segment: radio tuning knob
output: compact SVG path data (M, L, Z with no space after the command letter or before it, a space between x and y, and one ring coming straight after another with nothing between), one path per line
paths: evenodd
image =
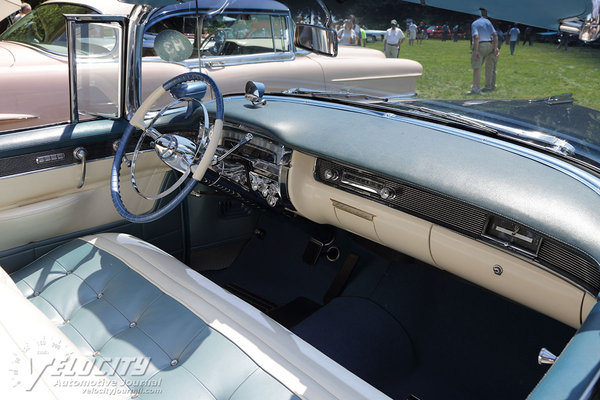
M339 176L337 170L327 169L324 172L324 177L326 180L330 180L334 181L338 179Z
M394 193L393 190L387 187L383 187L380 191L379 193L381 198L384 200L386 200L390 199L394 197Z

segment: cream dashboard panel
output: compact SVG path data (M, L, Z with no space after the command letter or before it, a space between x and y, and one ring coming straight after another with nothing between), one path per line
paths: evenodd
M317 223L330 224L357 234L464 278L573 327L578 328L594 302L584 290L550 271L517 256L413 216L351 193L343 191L316 181L314 175L316 159L312 156L294 151L289 176L289 198L299 214Z
M0 178L0 233L0 251L6 250L30 243L123 220L113 207L110 191L110 174L112 157L88 162L84 187L76 189L81 177L82 167L77 164ZM136 182L143 193L157 193L168 169L152 151L141 153L136 165ZM130 169L123 166L121 173L121 192L124 203L130 211L140 214L153 208L154 202L143 199L134 191L129 179Z
M316 181L313 176L316 161L314 157L295 151L292 156L291 168L288 176L290 200L298 212L305 217L319 223L334 225L367 238L431 264L433 263L429 248L429 236L432 224L428 222L405 213L390 208L386 206L328 186Z

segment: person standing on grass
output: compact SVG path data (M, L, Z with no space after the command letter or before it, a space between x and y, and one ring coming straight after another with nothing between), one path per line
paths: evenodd
M344 21L344 26L338 33L338 40L340 45L357 45L359 39L356 34L353 28L352 21L348 19Z
M417 28L417 42L419 45L422 44L423 39L426 31L426 27L423 21L421 21Z
M366 30L362 27L360 27L360 45L361 43L362 47L366 47L367 39Z
M481 17L474 21L471 26L472 37L471 60L471 64L473 71L473 81L471 89L467 94L481 94L481 67L485 64L485 86L487 90L494 90L493 81L495 80L493 76L493 69L494 63L492 57L498 57L499 52L497 46L497 34L492 24L487 18L487 11L481 7Z
M459 25L457 24L453 27L452 32L452 38L453 42L457 42L458 41Z
M417 36L417 26L411 19L411 21L408 26L408 31L409 45L412 46Z
M564 47L565 52L568 48L568 46L569 34L565 32L560 32L559 37L559 42L557 46L557 50L561 48L561 46Z
M384 36L384 53L387 58L397 58L399 53L400 45L404 40L405 36L401 29L399 28L396 20L395 19L390 22L391 26L386 32Z
M519 39L520 30L518 29L516 24L508 31L509 41L510 51L511 55L514 55L514 51L517 43Z
M446 41L450 32L450 29L447 21L442 27L442 40L443 42Z
M529 26L527 26L525 30L524 36L523 47L527 41L528 43L529 41L529 46L532 46L532 28Z
M504 33L501 28L500 29L496 29L498 40L498 49L500 50L502 45L504 42L506 38Z

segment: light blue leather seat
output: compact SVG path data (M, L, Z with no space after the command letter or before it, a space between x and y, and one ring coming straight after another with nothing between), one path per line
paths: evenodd
M104 363L96 362L110 376L116 372L135 391L140 391L139 398L145 398L144 391L155 386L170 399L298 399L291 391L257 365L247 354L189 310L129 267L124 261L84 240L76 240L52 251L11 276L21 292L66 334L87 357L101 359ZM150 365L142 376L130 376L131 368L116 364L125 357L150 357ZM147 398L158 398L154 393Z

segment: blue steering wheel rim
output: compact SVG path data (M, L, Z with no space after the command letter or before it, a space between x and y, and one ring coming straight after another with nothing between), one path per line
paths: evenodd
M165 205L151 212L140 215L133 214L124 206L120 193L120 172L123 157L128 144L133 134L137 128L129 123L124 132L114 158L111 170L111 197L116 210L124 218L128 221L134 223L148 223L159 219L167 214L180 204L191 192L198 182L191 177L182 190ZM166 92L179 84L191 81L202 81L211 87L215 96L216 108L216 120L223 119L224 111L224 104L222 95L214 80L205 74L194 72L188 72L175 77L166 82L162 85Z

